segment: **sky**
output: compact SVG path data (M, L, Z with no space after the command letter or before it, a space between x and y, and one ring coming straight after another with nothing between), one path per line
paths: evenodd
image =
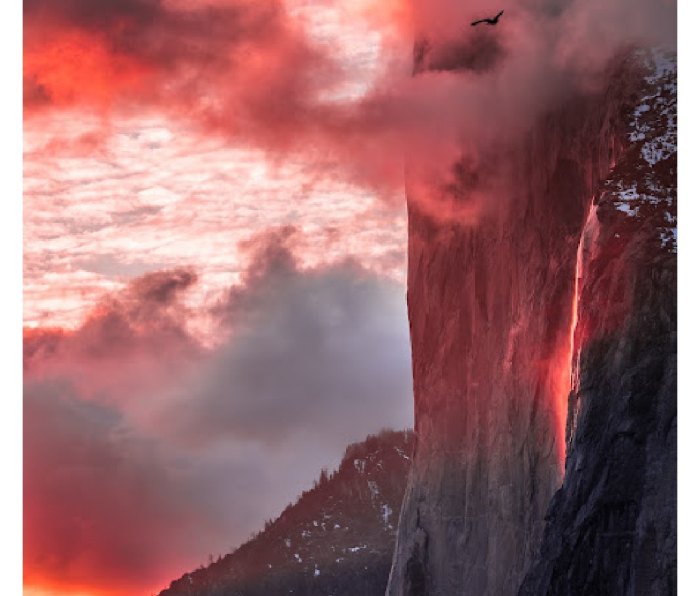
M26 2L24 12L24 487L24 580L26 594L151 594L209 558L230 552L312 484L322 469L336 466L346 445L384 427L404 428L412 426L410 355L405 299L406 213L398 180L366 182L359 171L346 171L321 148L297 147L291 138L279 138L267 114L250 113L243 132L229 118L239 109L253 111L271 95L281 69L319 68L330 78L313 91L332 105L363 93L383 66L379 57L385 35L356 6L246 2L188 3L117 0L96 5L90 2ZM280 108L296 93L297 72L280 83ZM207 102L230 101L225 122L213 122ZM230 97L242 89L251 97Z
M407 229L404 184L416 203L439 220L473 226L508 190L488 165L489 156L525 132L535 119L581 90L594 89L609 58L629 44L667 41L675 36L674 4L660 0L487 1L162 0L24 0L24 581L28 595L151 594L212 555L228 553L311 484L322 468L336 465L346 445L384 427L403 428L412 426L410 349L405 299ZM506 8L499 27L469 29L468 22ZM455 183L480 174L467 198L455 192ZM414 41L430 41L414 65Z

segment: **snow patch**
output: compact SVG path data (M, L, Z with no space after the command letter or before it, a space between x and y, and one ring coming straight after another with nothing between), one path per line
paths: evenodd
M376 482L371 480L368 480L367 484L371 494L371 498L374 500L375 499L379 496L379 490L378 486Z
M367 548L367 545L362 545L360 546L350 547L344 550L351 553L355 553L359 551Z
M676 153L677 147L676 98L676 66L674 53L660 48L655 48L648 51L643 51L638 54L651 74L644 78L650 88L650 93L641 98L639 105L635 108L630 125L629 140L634 143L644 141L641 149L641 154L645 161L652 166L667 159ZM659 123L663 128L659 131Z
M661 247L677 252L677 219L675 215L676 190L675 183L675 163L667 160L674 158L677 152L677 126L676 109L677 105L676 56L674 51L662 48L637 51L637 56L648 73L644 78L646 85L637 105L630 115L628 137L631 143L638 148L641 159L625 163L622 171L606 184L613 206L628 217L653 217L656 223Z
M391 507L387 504L382 504L381 506L381 510L382 518L384 522L385 525L391 527L389 523L389 519L392 512L392 511Z
M639 212L639 207L632 208L629 204L625 203L615 203L615 207L620 211L625 213L629 216L637 216Z

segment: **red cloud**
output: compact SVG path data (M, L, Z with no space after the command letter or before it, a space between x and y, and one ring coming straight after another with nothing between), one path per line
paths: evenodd
M109 107L116 97L142 90L154 73L152 68L130 55L112 51L107 40L101 35L75 29L55 32L40 43L28 41L24 51L25 101L30 107L48 103L61 106L71 105L77 102L84 103L100 108Z
M288 20L280 3L273 0L234 0L222 3L181 4L149 0L115 0L99 4L86 0L33 0L25 3L25 102L30 108L42 103L56 105L78 104L99 105L116 101L127 103L153 103L165 109L203 109L219 102L234 90L250 108L263 98L255 89L285 92L284 102L293 104L303 87L310 67L318 70L320 55L311 50L305 38ZM277 98L278 107L284 104Z
M192 3L152 0L112 0L100 4L87 0L29 0L25 5L26 100L31 107L43 98L44 103L102 105L117 101L123 106L149 106L196 121L211 130L283 155L290 151L303 152L318 170L336 172L380 191L399 188L403 180L403 156L405 151L424 163L431 176L450 177L449 168L466 155L480 167L489 152L525 133L533 121L582 90L592 88L607 60L625 45L673 38L674 9L654 0L589 3L578 0L556 6L549 3L504 1L505 14L498 26L488 30L469 27L470 19L492 12L492 2L465 3L454 0L395 2L380 10L364 6L358 11L380 31L383 70L367 92L332 100L332 93L344 79L348 65L334 53L333 45L315 42L279 0L236 0ZM419 76L411 77L410 53L414 35L429 42L418 63ZM624 36L614 22L626 14ZM397 27L388 26L387 13L400 21Z

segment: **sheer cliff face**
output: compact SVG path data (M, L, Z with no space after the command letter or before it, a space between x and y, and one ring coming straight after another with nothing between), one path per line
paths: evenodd
M521 596L554 594L564 596L603 594L667 595L675 593L676 561L676 190L675 60L672 54L656 51L639 55L649 68L629 120L631 145L619 159L596 197L585 227L580 251L577 320L573 341L573 381L568 424L569 442L564 483L552 502L540 556L520 590Z
M581 388L596 378L605 392L615 384L620 396L628 396L633 387L620 388L629 365L638 361L645 342L657 340L641 315L629 315L639 304L618 304L618 293L644 304L645 297L663 301L657 289L670 283L667 272L649 282L641 272L648 255L636 252L636 269L617 259L616 270L605 270L612 308L595 302L597 276L604 274L600 268L587 279L576 284L578 247L590 213L590 203L603 181L613 184L611 171L633 148L629 118L645 80L643 64L636 58L621 61L609 74L609 84L601 91L569 100L566 107L543 117L530 134L499 153L493 168L511 180L507 198L482 211L477 226L435 219L407 188L409 211L409 267L408 298L411 329L417 441L387 595L515 595L540 548L547 509L554 492L562 483L572 356L580 355ZM589 430L605 412L591 414L580 397L573 398L571 427L576 429L567 466L567 484L577 461L578 441L596 442ZM633 433L620 445L619 465L625 467L623 443L640 457L645 449ZM587 468L592 475L570 490L584 494L595 489L593 469ZM649 425L656 407L646 402L639 404ZM603 328L618 332L618 341L600 339ZM618 419L610 427L610 436L631 430L617 427ZM646 376L630 381L637 390L649 380ZM657 367L643 372L661 378L665 369ZM620 248L616 236L604 260ZM556 541L555 532L551 520L547 538ZM564 594L556 588L535 593ZM601 365L607 367L604 376L595 371ZM633 326L643 335L634 340ZM572 336L577 319L582 328ZM657 245L662 232L655 228Z

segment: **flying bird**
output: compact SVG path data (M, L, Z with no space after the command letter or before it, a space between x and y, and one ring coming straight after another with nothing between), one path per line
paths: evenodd
M486 23L490 25L496 25L503 14L505 10L501 10L495 17L491 18L482 19L475 21L470 24L473 26L477 25L480 23Z

